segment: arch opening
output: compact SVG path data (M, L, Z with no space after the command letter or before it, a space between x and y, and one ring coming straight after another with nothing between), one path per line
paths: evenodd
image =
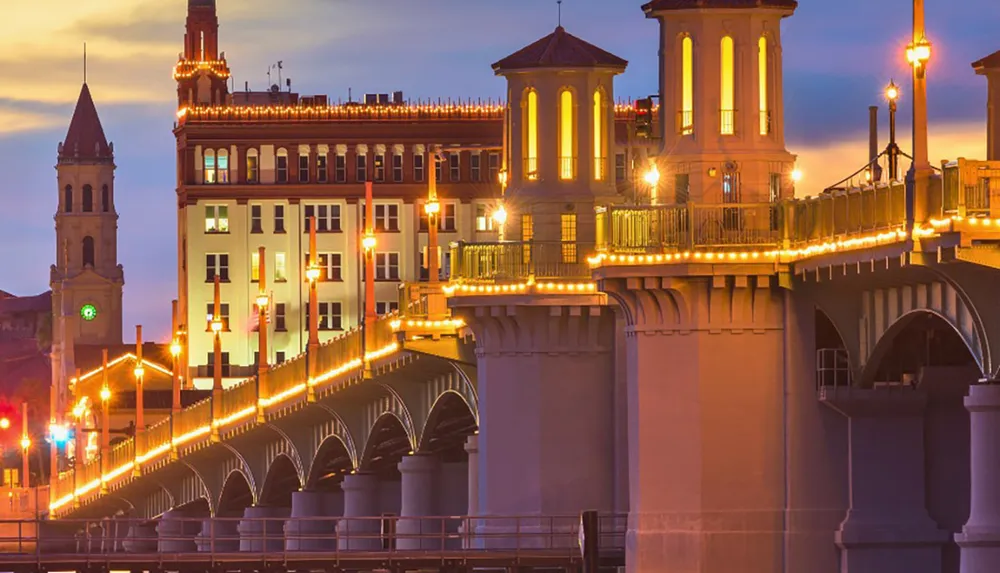
M250 484L243 472L237 470L230 473L225 482L220 497L217 510L217 516L224 517L242 516L245 509L253 505L254 497Z
M311 468L306 487L309 490L330 492L339 491L344 477L354 469L350 453L342 440L336 436L330 436L322 443L315 456Z
M421 436L420 451L437 454L443 463L467 461L467 455L464 447L467 438L479 429L473 412L463 397L454 392L447 392L440 396L431 411Z
M93 212L93 189L91 185L88 184L83 186L82 195L82 212Z
M301 483L293 461L286 455L282 454L275 458L268 469L258 500L258 505L266 507L282 507L291 508L292 494L301 489Z
M889 384L918 385L922 368L951 367L979 368L976 358L963 339L951 324L935 313L924 311L916 311L900 319L884 336L878 343L870 359L869 367L873 373L869 381L875 384Z
M87 236L83 238L82 245L82 250L83 266L95 266L95 243L93 237Z
M69 213L73 212L73 189L71 185L66 185L64 189L64 195L63 202L64 212Z
M850 363L850 357L843 339L833 322L823 310L816 308L815 316L816 379L817 387L828 387L847 386L851 385L853 378L853 372Z
M202 497L177 506L172 510L181 512L187 516L196 517L206 517L210 516L210 504L207 498Z
M411 449L410 439L401 421L395 415L387 413L378 418L373 427L367 442L363 459L360 465L361 471L377 473L384 479L399 479L398 463Z
M105 184L102 187L102 212L110 212L110 193L109 186Z

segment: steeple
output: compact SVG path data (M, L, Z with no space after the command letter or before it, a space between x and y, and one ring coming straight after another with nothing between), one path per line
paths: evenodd
M228 82L230 75L224 52L219 52L219 24L215 0L189 0L184 47L174 71L174 78L178 83L178 98L179 108L191 105L217 105L224 104L228 95Z
M71 122L66 136L59 148L59 163L76 161L95 162L106 162L113 161L113 146L109 144L105 136L101 122L88 86L85 82L81 90Z

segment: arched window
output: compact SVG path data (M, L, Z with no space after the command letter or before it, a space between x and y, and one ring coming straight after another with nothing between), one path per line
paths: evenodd
M217 166L217 183L229 183L229 162L228 151L224 149L217 150L216 162Z
M276 181L279 183L288 183L288 151L284 148L278 148L276 155ZM362 182L366 180L366 175L361 175L358 181Z
M693 52L693 39L689 36L685 36L682 41L682 91L681 98L680 131L681 135L691 135L694 131L694 118L693 114L694 102L693 75L694 71Z
M536 180L538 177L538 99L537 92L530 88L527 93L527 103L525 112L526 118L525 149L526 147L525 162L525 175L528 180Z
M758 48L759 48L758 60L759 76L759 89L760 135L769 135L771 130L771 122L768 97L768 58L767 53L768 45L766 36L762 35L759 40Z
M560 93L559 104L560 108L559 121L559 178L563 180L573 179L575 174L575 148L574 96L572 90L565 89Z
M64 212L69 213L73 212L73 190L71 185L66 185L64 190L64 194L63 201Z
M83 265L95 266L95 253L94 238L87 236L83 238L82 247Z
M200 61L205 61L207 60L205 52L205 35L204 31L200 31Z
M109 186L106 184L102 186L102 212L110 212L110 193Z
M594 93L593 113L594 145L594 177L595 181L603 181L605 178L607 154L605 147L606 145L605 136L607 132L607 114L605 108L605 101L604 95L601 89L597 89Z
M91 185L88 184L83 186L82 195L82 212L93 212L93 190Z
M732 37L724 36L721 42L721 86L720 133L724 135L731 135L735 133L734 86L734 45Z
M246 183L259 183L259 157L256 148L252 148L247 150L246 159Z
M207 148L204 152L203 180L205 184L213 184L217 182L216 160L215 155L215 151Z

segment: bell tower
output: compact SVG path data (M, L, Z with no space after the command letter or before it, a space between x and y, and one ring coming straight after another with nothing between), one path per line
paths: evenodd
M782 69L781 20L792 15L797 7L797 0L653 0L642 7L647 17L659 20L661 29L660 79L662 150L657 162L662 176L658 189L663 203L766 203L794 196L794 156L785 149Z
M554 32L492 65L496 75L505 77L508 85L505 157L507 184L504 198L508 214L506 238L517 241L532 240L540 244L564 243L559 249L564 260L577 252L565 243L593 244L595 239L594 206L616 201L615 177L608 158L613 156L615 115L613 79L627 68L626 61L570 34L560 25Z
M224 105L229 95L228 82L231 74L224 53L219 53L219 25L215 0L188 0L188 11L184 47L174 71L174 78L178 85L178 108L194 105Z
M88 86L84 83L66 137L58 148L57 176L58 182L58 207L55 215L56 243L56 261L50 271L53 311L53 330L52 369L54 386L61 387L74 371L74 348L76 344L117 345L122 344L122 306L123 270L117 259L117 215L115 203L113 144L108 144Z

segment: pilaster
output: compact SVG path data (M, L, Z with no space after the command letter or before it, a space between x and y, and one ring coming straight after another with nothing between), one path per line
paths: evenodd
M971 486L970 515L961 533L955 535L955 540L961 549L961 573L990 573L1000 570L1000 452L997 447L1000 442L1000 386L995 382L971 386L964 402L970 414L971 470Z

